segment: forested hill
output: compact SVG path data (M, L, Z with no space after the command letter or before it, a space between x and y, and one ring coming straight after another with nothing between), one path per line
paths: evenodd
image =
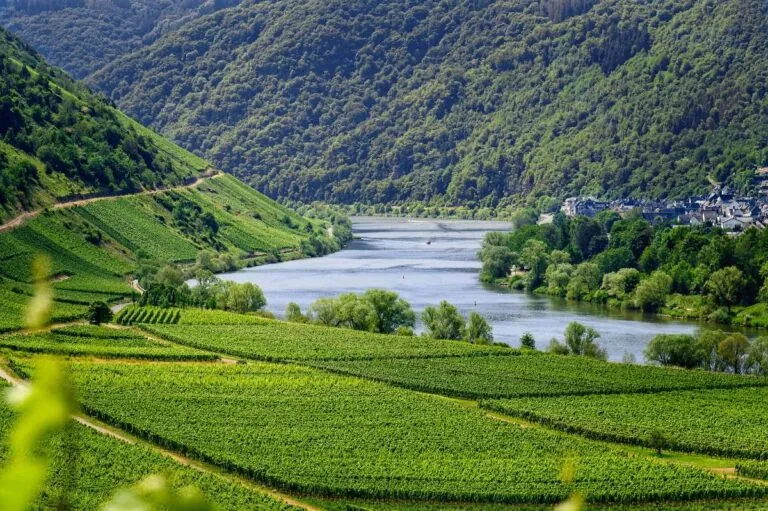
M115 59L155 40L163 34L194 18L198 11L205 12L204 4L225 3L220 0L215 1L195 0L7 0L0 8L0 23L44 54L51 63L63 68L73 76L80 79L103 67Z
M0 171L0 222L23 211L50 205L55 202L85 195L123 193L180 184L193 179L208 166L206 162L174 145L120 113L91 92L87 87L72 80L62 72L46 64L38 54L4 30L0 28Z
M593 194L608 196L679 196L706 190L714 179L746 188L755 165L768 163L768 4L760 0L343 0L282 0L267 2L249 0L190 21L92 75L90 81L131 114L277 198L377 203L427 199L450 204L491 205L520 196ZM63 41L76 36L64 26L55 26Z

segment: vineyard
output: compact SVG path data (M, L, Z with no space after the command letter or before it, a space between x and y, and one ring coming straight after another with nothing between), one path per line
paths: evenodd
M75 209L87 220L95 225L121 244L135 253L140 251L159 261L175 261L194 260L198 250L192 243L165 225L169 220L159 221L153 210L151 198L139 197L100 201Z
M181 316L181 309L168 309L156 307L146 307L128 306L121 310L113 320L120 325L130 325L143 323L148 324L174 324L178 323Z
M516 353L512 349L493 346L480 346L458 341L445 341L419 337L404 337L309 325L295 324L263 319L257 323L242 325L161 325L143 326L147 331L173 342L197 348L215 351L235 356L269 361L292 360L343 360L389 358L425 358L495 354L504 355Z
M641 445L651 445L651 433L657 431L663 434L670 448L681 451L759 459L768 459L768 443L765 438L768 427L768 389L764 388L729 389L665 392L653 394L628 394L576 397L537 398L482 401L482 406L510 415L541 423L569 432L578 433L592 438Z
M43 353L76 356L88 356L169 360L216 360L218 356L181 346L169 345L150 339L138 332L131 330L117 330L103 327L78 326L58 329L46 333L20 334L0 337L0 349L5 349L30 353Z
M528 354L517 356L468 357L416 359L384 359L324 362L313 365L327 370L395 384L416 390L459 397L480 398L535 397L544 396L659 392L666 390L760 386L768 386L768 379L737 376L723 373L671 370L657 367L607 363L599 360L543 354Z
M27 295L18 293L4 286L0 286L0 327L0 332L5 332L24 328L26 312L31 297ZM52 320L58 322L65 322L81 318L87 310L86 306L55 301L52 312Z
M737 465L737 472L741 475L745 477L759 479L768 480L768 462L748 461L740 461Z
M126 430L265 483L288 490L343 497L386 497L520 503L554 503L566 497L571 489L559 479L564 458L578 459L574 486L589 495L591 502L677 500L712 496L749 497L768 493L768 489L684 467L649 462L589 441L566 437L559 433L526 428L487 419L477 410L470 410L446 400L347 377L328 375L305 368L259 363L245 365L155 364L146 365L109 362L72 363L72 367L85 410Z
M98 433L81 425L74 425L71 430L72 438L66 439L60 436L51 439L47 447L54 453L52 475L46 483L45 493L38 502L39 509L51 509L66 486L72 485L67 494L69 509L97 510L114 495L118 489L131 486L151 474L162 473L167 479L171 487L178 489L191 485L198 487L223 510L244 511L288 511L296 509L283 504L261 493L250 490L237 483L227 482L218 477L185 467L141 445L131 445ZM0 438L5 438L14 416L4 403L0 403ZM9 453L4 443L0 443L0 465L6 461ZM70 470L73 462L77 467L77 472L73 475ZM0 392L8 387L0 379ZM63 444L72 441L76 443L74 450L71 443Z

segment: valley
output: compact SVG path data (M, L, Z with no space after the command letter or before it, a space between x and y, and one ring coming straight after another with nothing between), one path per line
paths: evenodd
M330 0L9 0L0 5L0 505L2 511L395 511L767 510L768 506L768 241L765 177L768 164L768 6L759 0Z

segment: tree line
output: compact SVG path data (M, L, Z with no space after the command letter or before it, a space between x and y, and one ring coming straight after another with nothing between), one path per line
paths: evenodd
M569 218L557 213L551 224L536 225L532 216L520 215L518 227L511 233L488 233L478 256L483 264L481 278L489 282L498 282L531 292L650 312L665 312L676 316L678 309L688 308L690 317L724 323L744 321L750 306L768 302L768 232L752 229L735 236L711 225L693 226L676 226L665 223L651 224L638 212L632 212L622 217L611 211L603 211L594 218L582 217Z

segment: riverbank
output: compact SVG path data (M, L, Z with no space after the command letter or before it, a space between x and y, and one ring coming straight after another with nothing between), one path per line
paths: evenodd
M574 303L548 297L514 292L481 283L479 279L480 266L476 254L486 233L508 231L512 226L505 222L494 222L422 219L408 221L401 218L353 217L354 238L343 250L324 257L279 263L218 275L222 279L258 284L267 299L266 309L278 317L283 317L288 302L296 302L304 312L317 298L336 296L345 293L363 293L372 287L393 290L410 303L418 316L427 306L435 305L444 299L457 306L464 316L474 311L487 318L493 327L495 340L516 347L524 333L529 332L534 336L538 347L543 349L553 337L561 339L568 323L576 321L594 328L603 335L599 343L608 349L610 360L620 361L629 354L639 361L644 360L643 352L648 341L657 334L691 334L697 329L698 323L669 320L634 311L610 311L590 303ZM423 331L417 321L416 332Z

